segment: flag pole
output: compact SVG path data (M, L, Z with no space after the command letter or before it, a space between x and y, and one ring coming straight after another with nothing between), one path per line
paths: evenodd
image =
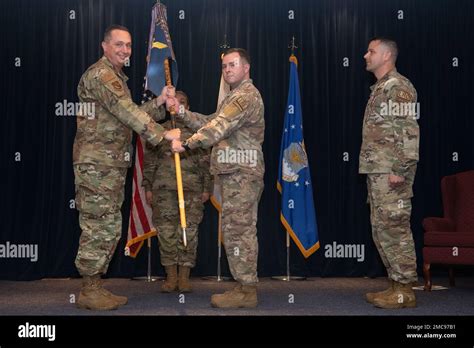
M178 202L180 217L180 221L182 232L182 238L183 244L186 249L187 245L187 240L186 229L187 225L186 223L185 206L183 189L180 157L179 153L175 152L174 155L175 164L176 172L176 176L178 196ZM166 86L172 86L171 75L170 67L168 59L165 59L164 63ZM171 115L171 120L172 128L176 128L175 118L176 112L173 106L171 106L169 111Z
M222 230L221 231L222 225L222 215L220 211L219 210L218 221L218 250L217 269L217 279L215 279L219 282L223 280L221 276L221 264L222 246L222 234L221 236Z
M222 247L222 205L220 210L219 208L218 215L218 242L217 240L218 245L218 249L217 272L217 279L216 277L217 282L224 281L228 281L232 278L228 277L223 277L221 274L221 269ZM231 47L230 46L227 41L227 36L225 33L224 38L224 42L220 47L222 52L224 52ZM222 191L220 194L221 200L222 198ZM222 55L221 58L222 60Z
M147 240L148 256L148 260L147 265L148 263L147 272L147 281L149 282L157 280L156 278L154 279L151 275L151 238L148 238Z
M287 231L286 236L286 275L282 276L276 276L270 277L275 280L286 281L297 280L299 281L306 280L306 277L302 276L291 276L290 273L290 235Z
M290 235L288 231L286 231L286 276L273 276L272 279L277 280L285 281L298 280L305 280L306 278L307 277L297 276L291 276L290 273L290 243L291 243L290 239ZM295 38L293 35L290 45L287 47L291 49L291 56L294 56L294 52L297 47L295 44Z
M154 282L158 280L163 280L164 278L165 277L157 276L152 276L151 272L151 254L152 250L151 245L151 240L152 236L148 238L147 239L147 247L148 251L147 254L147 275L145 276L137 277L133 277L132 280L137 280L149 282Z
M286 240L287 256L287 278L288 282L291 278L290 277L290 236L288 232L287 232L286 236Z
M223 276L222 277L221 272L222 246L222 213L221 211L222 207L219 208L221 209L217 209L218 211L218 226L217 249L218 253L217 258L217 275L215 276L206 276L202 277L202 279L207 280L214 280L218 282L231 280L231 278L229 277ZM220 192L219 196L222 197L222 195Z

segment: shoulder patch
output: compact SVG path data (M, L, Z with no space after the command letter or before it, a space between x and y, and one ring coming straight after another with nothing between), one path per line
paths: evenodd
M407 101L411 101L413 98L413 96L408 92L404 90L398 90L396 93L396 97L399 99Z
M234 101L230 104L226 106L223 110L223 114L227 117L233 117L241 113L243 109L239 106L239 104Z
M233 117L238 115L245 111L247 108L249 103L247 99L241 96L235 98L232 102L223 109L223 113L224 113L226 117Z
M111 83L115 90L117 91L121 91L123 89L122 86L119 81L115 80L117 81L112 81Z
M242 112L246 106L247 103L245 101L243 97L239 97L232 103Z
M122 97L125 93L122 83L120 82L118 78L113 72L107 70L100 73L99 77L102 82L106 88L119 97Z

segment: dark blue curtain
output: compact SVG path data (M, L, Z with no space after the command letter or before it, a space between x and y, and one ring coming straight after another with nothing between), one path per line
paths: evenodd
M423 240L422 218L442 214L440 180L443 176L474 168L473 110L470 98L473 92L474 2L467 0L398 0L390 1L368 0L287 0L175 0L162 2L168 6L168 22L180 71L179 87L189 95L192 109L206 114L215 111L220 74L220 47L226 34L229 45L248 49L252 58L251 75L265 102L266 130L264 148L266 164L265 187L260 206L258 226L259 248L259 276L267 276L286 273L285 232L279 220L279 195L276 189L279 150L289 77L288 46L293 35L296 39L303 112L305 139L312 175L321 248L306 261L292 243L291 250L291 270L294 275L321 276L383 276L384 271L371 237L364 176L358 175L358 159L363 114L373 76L366 72L363 58L369 38L375 35L392 36L400 46L398 70L412 80L417 90L421 109L420 127L421 131L420 160L414 190L412 225L420 265ZM80 233L77 211L70 207L74 196L74 180L71 157L76 124L73 116L55 116L55 103L78 101L76 91L81 74L102 55L100 44L105 28L114 23L126 25L132 33L133 47L131 66L125 69L135 102L141 99L152 0L2 0L1 23L1 156L0 243L38 244L39 261L0 258L0 278L21 280L78 275L74 263ZM207 206L199 237L199 253L194 275L215 274L217 257L217 216L212 207ZM146 273L146 248L135 261L123 255L130 199L130 177L126 187L127 197L123 207L123 237L107 275L129 277ZM324 256L325 244L364 244L366 258L360 263L354 258L329 258ZM162 273L154 239L152 263L154 275ZM224 260L224 273L229 273Z

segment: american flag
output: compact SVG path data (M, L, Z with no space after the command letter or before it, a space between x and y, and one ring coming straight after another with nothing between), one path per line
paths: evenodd
M133 176L132 198L130 212L127 243L125 249L125 255L135 258L142 246L145 240L158 234L152 223L152 208L147 204L145 194L145 189L142 185L143 177L143 159L144 155L143 144L140 136L137 136L136 141L135 162ZM149 91L145 91L142 96L142 104L147 101L152 99L155 96Z
M167 23L166 7L158 1L152 8L147 60L147 75L145 78L144 89L142 104L160 93L165 84L164 60L171 57L172 61L173 79L173 84L176 85L178 76L178 72ZM146 201L145 190L142 186L143 176L143 158L144 154L142 141L137 135L136 148L136 154L133 179L132 199L128 234L128 238L125 250L126 255L133 257L138 253L145 240L158 234L152 223L152 210Z

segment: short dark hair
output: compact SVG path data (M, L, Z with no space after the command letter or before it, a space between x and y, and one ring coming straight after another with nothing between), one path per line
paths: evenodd
M126 27L121 25L114 24L110 26L105 30L103 40L104 41L106 42L110 40L111 36L111 32L114 30L120 30L128 32L130 35L130 31Z
M181 95L186 99L186 102L189 106L189 99L186 93L180 90L179 90L175 92L176 96Z
M251 62L250 57L248 53L245 49L239 48L230 48L224 52L223 57L229 54L234 53L238 53L241 58L243 58L250 66Z
M392 54L392 55L394 62L395 62L398 56L398 46L396 42L392 39L387 37L378 36L380 37L375 36L377 37L374 37L369 40L369 44L373 41L379 41L383 44L389 49Z

